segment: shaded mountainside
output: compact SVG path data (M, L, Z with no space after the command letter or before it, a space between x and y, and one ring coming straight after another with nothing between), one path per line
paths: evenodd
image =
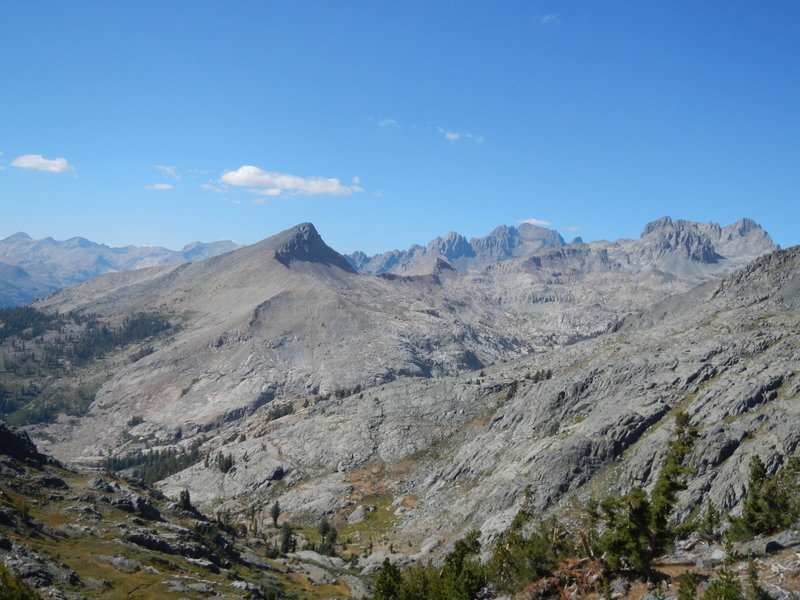
M81 237L76 237L63 241L47 238L36 240L21 232L0 240L0 307L17 306L62 288L77 284L106 273L200 260L236 249L240 246L230 241L221 241L210 243L195 242L186 246L180 251L174 251L159 247L139 247L131 246L116 248L96 243ZM18 270L8 270L12 266Z

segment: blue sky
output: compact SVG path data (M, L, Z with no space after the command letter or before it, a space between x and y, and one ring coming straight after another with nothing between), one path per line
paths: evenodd
M111 245L161 245L176 249L193 240L229 239L250 244L300 222L312 221L329 244L343 253L359 249L372 253L422 243L454 229L470 238L528 218L548 223L568 239L580 235L586 240L638 237L645 223L661 216L728 224L749 215L785 247L800 243L800 2L686 1L360 1L154 2L4 1L0 21L0 50L3 60L0 94L0 238L19 231L62 239L78 235Z

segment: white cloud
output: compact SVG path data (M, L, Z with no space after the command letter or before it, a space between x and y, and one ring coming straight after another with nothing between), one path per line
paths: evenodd
M340 180L336 178L312 177L305 178L293 175L266 171L251 165L245 165L236 170L223 173L220 179L221 182L232 185L251 188L248 192L263 196L277 196L284 192L290 195L325 195L342 196L364 191L359 185L346 186L341 184Z
M146 186L146 189L157 190L170 190L174 187L170 184L158 183Z
M201 184L199 187L202 189L218 193L226 193L230 190L225 186L215 186L211 184Z
M394 119L388 118L378 120L378 126L384 129L395 128L399 128L400 124Z
M552 14L548 14L541 18L540 23L544 25L548 25L553 26L557 25L561 23L561 19L558 15Z
M538 226L551 226L553 222L537 219L531 218L529 219L522 219L518 220L518 224L528 224Z
M181 178L177 171L177 168L173 166L157 165L153 165L153 169L154 168L161 171L165 176L178 180L182 179Z
M46 172L59 173L68 172L71 168L68 163L67 159L61 157L54 159L46 159L41 155L37 154L21 155L14 159L10 165L21 168L28 168Z
M360 183L360 178L357 176L352 178L352 183L355 185L359 185Z
M479 144L483 142L485 138L482 136L469 133L456 132L447 130L439 126L436 130L448 140L452 141L456 141L463 138L465 139L469 139Z
M253 188L247 190L249 193L260 196L273 197L279 196L283 190L277 188L257 189Z
M571 226L567 227L561 228L566 231L575 232L581 230L581 227L579 226Z

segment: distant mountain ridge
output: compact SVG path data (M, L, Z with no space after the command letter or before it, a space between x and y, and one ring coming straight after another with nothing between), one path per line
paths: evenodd
M477 272L490 265L506 259L527 256L544 249L565 246L565 240L556 231L525 223L518 227L502 225L496 228L487 236L468 240L462 235L452 231L443 237L437 237L425 246L413 245L406 251L394 250L369 257L362 252L357 251L345 257L355 269L361 272L373 274L388 273L403 274L411 272L428 263L434 263L439 259L444 259L457 270L463 274Z
M444 260L462 274L476 273L498 263L512 259L529 257L569 245L581 248L607 248L613 253L618 248L630 249L633 255L627 261L639 259L650 263L671 253L672 264L683 259L693 263L711 265L726 260L741 264L778 248L766 232L753 219L745 218L725 228L716 223L699 223L663 217L646 225L639 241L632 245L623 240L612 242L601 241L585 244L580 237L567 244L557 231L526 223L519 226L499 226L486 236L468 240L456 231L434 239L425 246L414 244L406 251L394 250L370 256L358 251L344 257L359 272L373 274L389 273L398 274L417 274L428 271L439 261ZM667 272L675 265L665 264Z
M23 304L62 288L71 286L109 272L124 271L154 266L175 264L204 259L237 249L241 246L229 240L207 243L193 241L178 252L161 247L136 246L112 247L94 242L82 237L75 237L62 241L55 240L51 237L35 240L22 231L0 240L0 308Z

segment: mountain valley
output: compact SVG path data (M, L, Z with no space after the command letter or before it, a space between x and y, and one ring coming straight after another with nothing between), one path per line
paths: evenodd
M385 558L397 565L440 559L471 531L477 529L484 556L508 531L523 505L539 514L562 514L608 494L624 494L638 485L652 493L680 413L698 430L687 460L691 473L674 512L679 521L690 519L708 500L725 513L740 514L746 493L749 460L758 455L771 475L800 453L799 392L800 248L778 249L764 230L748 218L726 227L664 218L646 225L640 239L568 244L555 232L531 225L497 228L487 237L468 240L454 233L404 252L342 256L326 245L312 224L302 224L258 243L201 260L105 274L44 297L16 313L22 324L15 330L7 316L0 341L4 369L0 381L7 421L23 427L40 451L76 468L113 469L118 477L135 475L151 483L162 514L185 493L205 515L224 515L229 525L262 532L277 524L271 512L279 502L282 517L315 540L314 527L324 519L336 525L345 551L360 557L357 574L373 575ZM326 596L368 594L355 579ZM239 569L247 585L261 585L251 563Z

